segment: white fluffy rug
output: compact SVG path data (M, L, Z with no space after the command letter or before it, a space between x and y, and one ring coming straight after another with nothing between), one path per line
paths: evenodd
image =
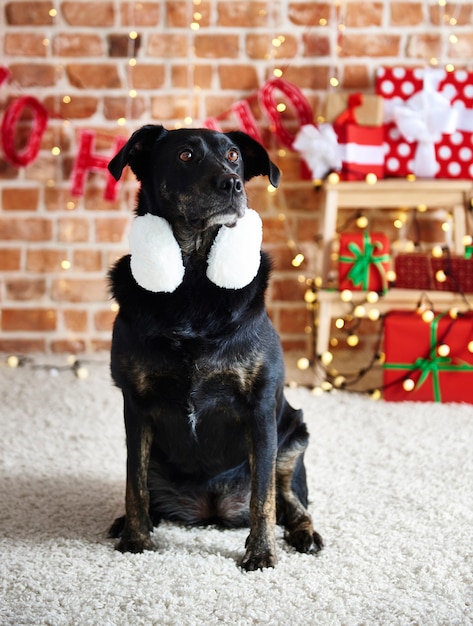
M69 370L53 377L45 370L0 368L1 457L0 524L1 625L101 626L214 625L403 625L448 626L473 624L473 406L380 402L342 392L315 397L306 389L287 390L293 405L302 406L312 435L307 460L312 515L327 545L319 556L297 554L286 546L278 529L279 563L275 569L243 574L235 564L242 554L247 531L181 527L165 523L154 531L156 551L141 555L119 554L106 537L107 526L123 509L125 455L120 392L111 386L106 364L92 364L88 380L78 380Z

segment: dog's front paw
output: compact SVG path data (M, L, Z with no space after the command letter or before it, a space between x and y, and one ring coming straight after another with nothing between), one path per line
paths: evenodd
M247 571L253 571L261 569L274 567L277 563L276 550L274 542L251 541L251 534L247 541L246 553L240 563L241 568Z
M304 553L318 553L323 547L323 538L314 530L310 524L310 527L300 526L293 530L285 534L285 540L299 552Z
M117 550L123 553L127 552L134 553L141 553L147 550L155 550L151 540L150 536L129 535L123 534L120 540L116 546Z

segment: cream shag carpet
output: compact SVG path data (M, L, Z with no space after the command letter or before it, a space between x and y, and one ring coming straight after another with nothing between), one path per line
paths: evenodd
M304 409L312 440L306 457L313 518L327 546L319 556L297 554L285 544L278 528L279 563L275 569L243 574L235 564L243 552L247 530L219 530L215 528L187 528L165 522L153 532L156 551L141 555L119 554L106 536L107 526L123 509L125 454L120 392L111 385L106 363L89 364L90 377L81 381L68 370L54 377L48 370L0 368L1 481L0 486L0 625L100 626L211 625L389 625L451 626L473 624L473 406L377 402L341 391L316 397L303 388L286 391L293 404Z

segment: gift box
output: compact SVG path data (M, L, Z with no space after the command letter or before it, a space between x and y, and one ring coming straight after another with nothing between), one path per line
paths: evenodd
M432 290L436 288L432 263L432 258L431 253L423 252L413 253L400 253L395 256L394 261L394 268L396 276L395 283L396 288L426 290Z
M338 264L339 289L360 290L366 290L380 292L386 291L388 286L387 279L387 273L390 267L389 238L383 233L369 233L365 231L353 233L341 233Z
M361 94L350 94L348 98L348 108L338 116L333 125L338 141L342 166L340 174L343 180L364 180L367 174L375 174L378 178L382 178L384 174L385 151L383 146L384 138L384 131L382 126L362 126L358 124L356 115L361 99Z
M464 257L457 255L448 255L438 258L432 257L431 261L432 271L435 281L435 289L442 291L449 291L467 293L473 293L473 259ZM438 274L440 271L440 281Z
M438 68L423 68L383 67L378 70L376 80L376 93L384 98L385 139L386 145L385 176L405 176L412 173L419 177L435 178L471 178L473 174L473 73L465 70L448 71Z
M417 312L391 311L385 316L384 337L385 362L383 366L383 387L385 400L400 401L473 402L473 354L468 348L473 337L473 312L464 313L454 319L447 313L436 314L431 322L425 322Z
M324 108L324 118L326 122L335 123L340 116L351 107L353 110L354 122L362 126L382 126L384 117L383 114L383 97L373 94L350 94L333 92L329 92L326 97Z

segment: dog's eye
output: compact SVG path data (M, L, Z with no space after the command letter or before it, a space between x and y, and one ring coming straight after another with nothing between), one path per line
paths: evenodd
M179 157L181 161L187 162L191 161L193 157L193 153L189 150L185 150L179 154Z
M228 160L232 162L237 162L239 159L239 152L233 149L229 151L227 155Z

